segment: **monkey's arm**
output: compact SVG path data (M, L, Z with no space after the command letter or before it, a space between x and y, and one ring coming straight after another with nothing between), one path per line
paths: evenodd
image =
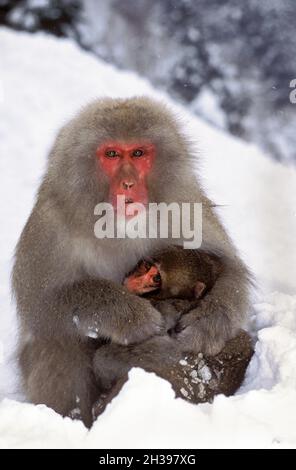
M87 279L60 288L46 291L39 295L38 300L33 301L29 312L23 319L32 332L40 336L75 336L97 338L110 338L115 342L121 344L127 344L140 342L149 337L161 333L164 323L160 313L146 300L132 295L122 287L105 280L97 280Z
M66 317L68 317L68 321L76 326L78 331L82 336L111 338L116 343L123 344L138 343L151 336L159 334L163 331L163 326L164 322L159 312L151 306L150 302L130 294L125 288L112 282L105 280L98 280L88 279L73 284L60 290L57 294L56 299L58 309ZM67 326L70 332L72 324Z
M21 237L16 253L16 257L13 273L13 288L22 325L27 332L40 337L52 337L56 338L75 337L96 337L111 338L114 342L126 344L139 342L162 331L163 320L161 314L146 300L130 294L123 286L103 279L90 278L72 256L72 248L59 235L56 229L57 223L45 226L43 218L33 212Z
M250 275L246 267L237 254L235 248L218 219L210 207L209 201L205 200L203 211L203 242L201 248L211 253L218 255L222 263L222 271L212 289L200 302L197 308L181 317L177 326L178 338L185 350L202 351L206 354L216 354L221 350L228 339L233 338L244 324L248 316L249 308Z

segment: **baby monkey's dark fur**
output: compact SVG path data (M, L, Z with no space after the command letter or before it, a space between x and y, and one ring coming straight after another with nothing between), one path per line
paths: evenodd
M161 280L160 289L151 293L151 297L155 299L181 298L188 299L201 298L213 287L219 275L222 271L223 267L219 257L201 250L185 250L177 246L163 251L155 256L152 261L158 269Z
M177 309L171 307L173 304L183 306L178 309L184 313L186 309L186 304L192 308L198 305L197 300L203 298L212 288L223 269L223 265L219 257L200 250L185 250L177 246L173 246L155 254L153 257L140 261L134 269L128 274L124 280L124 284L130 292L144 296L159 310L165 315L167 330L170 328L175 328L180 315L175 317L170 314ZM174 302L174 299L181 299L185 302ZM162 302L162 300L169 300L169 302Z

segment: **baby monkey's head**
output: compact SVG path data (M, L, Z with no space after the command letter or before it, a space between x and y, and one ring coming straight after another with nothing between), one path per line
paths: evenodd
M187 250L174 246L157 253L153 258L141 260L132 272L125 278L124 283L128 290L138 295L155 296L160 299L177 298L190 299L199 299L205 295L213 286L222 270L222 264L219 258L202 250Z

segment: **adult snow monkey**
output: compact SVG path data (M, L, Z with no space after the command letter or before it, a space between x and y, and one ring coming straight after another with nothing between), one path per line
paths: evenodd
M38 192L36 203L23 231L17 246L13 274L13 287L20 323L19 360L26 395L31 402L45 404L65 416L78 408L83 422L89 427L92 422L92 405L101 393L93 369L93 357L101 341L127 345L136 344L157 335L162 335L167 352L167 340L163 317L147 300L130 293L121 284L124 277L140 259L173 242L169 239L97 238L94 234L94 207L101 202L109 202L116 206L116 196L123 195L127 206L130 202L149 203L198 202L203 204L203 250L218 255L223 264L223 271L209 294L200 302L198 307L179 319L176 339L170 339L170 349L180 348L212 354L218 353L228 339L235 336L247 317L249 298L248 272L216 215L193 171L191 151L174 116L164 105L148 98L102 99L89 104L60 131L50 153L46 172ZM92 339L94 331L99 338Z

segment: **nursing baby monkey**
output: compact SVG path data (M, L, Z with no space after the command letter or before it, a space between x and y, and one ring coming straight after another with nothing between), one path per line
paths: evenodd
M163 313L168 312L167 306L175 304L183 305L182 303L170 302L161 302L162 300L175 299L182 299L185 301L192 301L200 299L212 288L223 268L222 264L218 257L200 250L185 250L176 246L158 253L155 256L148 259L141 260L136 267L124 280L123 284L129 291L137 295L142 295L151 301L154 306L163 311ZM180 315L174 319L170 318L165 321L173 329L176 325ZM188 303L184 302L183 307Z
M174 245L167 250L163 250L151 257L140 261L136 266L125 278L123 284L131 292L137 295L143 296L151 302L154 307L162 313L164 319L167 336L156 337L140 344L130 347L107 344L98 349L94 361L95 370L102 389L108 391L115 385L117 380L123 377L132 366L139 365L145 369L152 371L155 364L164 368L172 366L171 361L177 362L182 356L182 349L172 348L167 357L163 353L163 346L170 347L170 337L175 337L177 332L179 318L198 305L198 300L205 296L214 285L223 268L218 256L199 250L185 250ZM165 361L169 358L169 362Z

